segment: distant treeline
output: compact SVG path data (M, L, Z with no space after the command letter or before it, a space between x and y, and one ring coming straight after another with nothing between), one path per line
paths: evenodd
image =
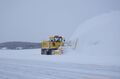
M26 42L3 42L5 43L0 43L0 49L9 49L16 50L29 49L37 49L41 47L40 43Z

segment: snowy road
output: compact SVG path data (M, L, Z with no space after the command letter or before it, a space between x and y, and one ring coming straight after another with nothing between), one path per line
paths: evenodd
M42 61L32 60L28 60L16 59L6 58L8 59L4 58L0 58L0 79L120 79L120 67L110 66L91 65L83 64L66 63L62 63L58 62L59 63L53 62Z

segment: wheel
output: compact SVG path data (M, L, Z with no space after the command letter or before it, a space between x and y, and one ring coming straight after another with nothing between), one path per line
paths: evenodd
M47 50L45 49L41 49L41 53L42 55L46 55L47 54Z
M41 49L41 53L43 56L44 52L44 51L45 50Z
M48 50L47 51L47 55L52 55L52 50L50 49Z
M41 49L41 55L52 55L52 50L50 49Z

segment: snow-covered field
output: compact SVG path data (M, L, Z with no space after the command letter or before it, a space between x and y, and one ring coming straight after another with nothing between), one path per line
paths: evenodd
M82 58L77 57L73 56L73 57L68 55L62 56L44 56L40 55L40 50L21 50L23 51L15 50L17 51L11 50L0 50L0 79L120 79L120 66L112 65L105 65L91 64L83 62ZM81 61L78 60L82 59L81 60Z
M78 43L76 47L76 49L68 48L66 49L64 54L59 56L53 56L41 55L40 53L40 49L26 50L0 50L0 79L120 79L120 34L120 21L120 12L110 12L112 13L107 13L93 18L87 21L80 25L80 26L75 32L72 36L70 40L74 41L74 40L78 39Z

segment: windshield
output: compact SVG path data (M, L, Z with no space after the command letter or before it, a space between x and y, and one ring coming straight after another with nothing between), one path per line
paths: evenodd
M55 41L54 38L50 38L50 42L54 42Z
M60 37L51 37L50 40L50 42L64 42L64 38Z

